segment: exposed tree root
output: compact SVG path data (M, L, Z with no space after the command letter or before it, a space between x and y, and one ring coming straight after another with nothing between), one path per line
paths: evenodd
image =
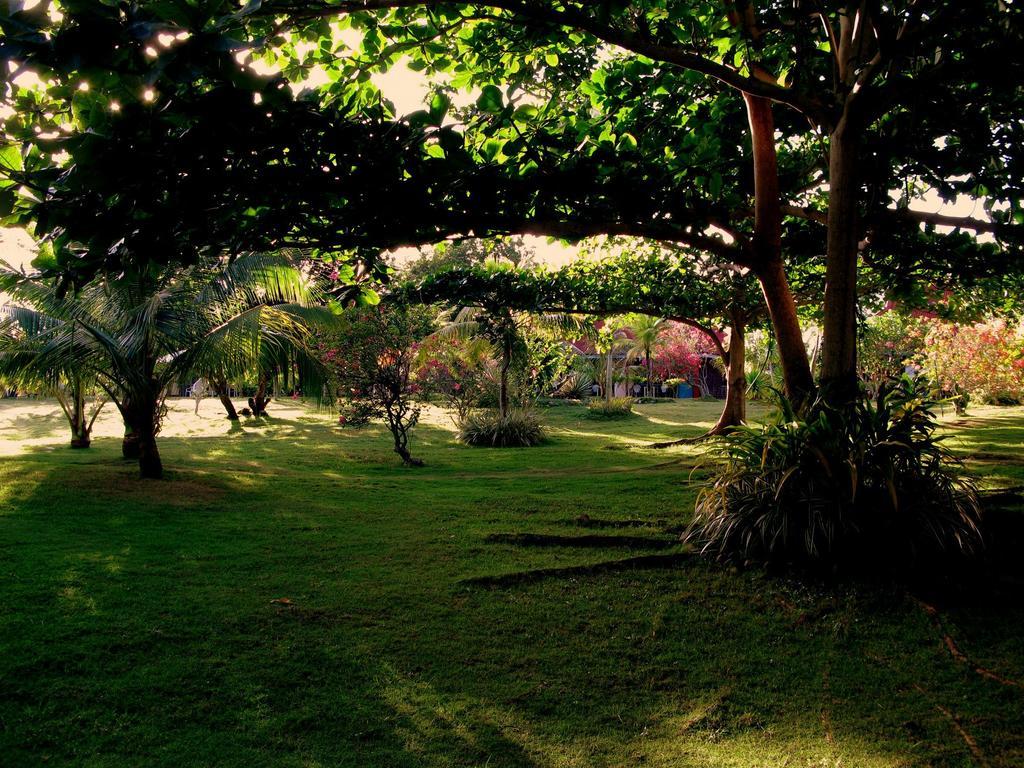
M959 717L947 708L934 702L933 707L940 713L950 722L961 737L979 766L983 768L987 768L990 764L981 750L977 742L973 737L963 726ZM918 692L928 698L928 695L924 688L918 684L914 683L914 687Z
M676 446L685 445L693 445L718 436L724 435L729 429L716 427L698 436L687 438L683 438L672 441L660 442L650 444L646 447L652 449L663 449Z
M568 578L626 571L668 568L683 564L692 556L688 553L679 552L670 554L646 555L585 565L554 568L544 568L492 576L473 577L462 580L461 584L467 586L502 587L528 583L550 578Z
M822 697L821 722L824 730L826 742L830 745L834 745L835 741L830 708L832 701L830 686L830 678L829 669L827 665L822 674Z
M946 632L937 608L917 598L917 602L940 634L944 644L953 659L969 667L976 673L981 676L1006 686L1020 689L1024 687L1020 682L1008 679L978 664L968 657L958 646L951 636Z
M664 549L677 546L679 541L672 539L657 539L639 536L609 535L596 535L590 534L571 536L525 533L496 533L485 536L485 540L490 543L503 543L524 546L548 546L594 548L607 548L621 547L639 549Z
M1024 485L1019 485L1006 488L994 489L982 491L979 494L985 503L997 505L1019 503L1024 502Z
M653 443L646 446L651 449L662 449L682 445L690 445L699 443L712 438L726 435L740 424L730 419L727 421L720 421L708 431L696 437L682 438L672 441Z
M638 519L616 520L592 518L585 514L575 518L569 522L573 525L586 528L609 528L613 529L632 528L662 528L667 524L667 520L642 520Z

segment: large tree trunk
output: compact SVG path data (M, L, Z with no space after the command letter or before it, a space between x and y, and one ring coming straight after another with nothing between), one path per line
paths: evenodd
M746 419L746 389L747 385L745 371L745 320L738 311L732 311L730 319L731 325L727 364L727 391L725 405L718 421L709 433L714 434L723 434L735 427L742 425Z
M793 296L786 277L781 252L781 235L782 219L774 125L771 103L767 99L745 94L753 150L755 193L755 222L753 242L753 272L760 282L778 344L786 394L797 406L805 401L815 388Z
M773 330L778 346L785 393L792 403L797 407L806 402L815 387L794 298L788 284L783 264L780 258L757 266L754 272L759 281L766 301Z
M858 244L857 225L857 143L850 133L848 125L844 119L830 137L829 199L826 272L821 367L821 380L826 396L835 401L843 401L854 395L857 387L857 346L856 331Z
M707 432L695 438L684 438L672 441L653 443L648 447L655 448L664 448L701 441L714 436L725 434L733 428L742 425L746 418L745 334L745 315L737 309L730 307L729 315L731 324L729 349L725 350L718 338L707 329L698 324L690 323L706 333L716 345L727 369L727 392L724 407L716 424Z

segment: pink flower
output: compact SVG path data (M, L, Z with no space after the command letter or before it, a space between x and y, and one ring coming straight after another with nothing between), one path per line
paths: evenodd
M336 267L335 269L333 269L329 276L332 281L337 282L339 279L339 272Z
M456 392L461 391L461 384L459 383L455 383L453 387ZM1024 361L1020 361L1023 362L1024 362Z

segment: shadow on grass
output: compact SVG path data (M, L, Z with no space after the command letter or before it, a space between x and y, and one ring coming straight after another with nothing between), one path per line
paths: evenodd
M447 430L424 424L416 439L429 466L422 470L399 468L382 427L356 433L286 418L257 428L242 425L244 439L175 437L162 440L170 480L146 484L116 458L116 440L104 439L73 467L57 451L21 455L1 466L0 560L14 577L0 581L4 651L0 661L0 746L16 765L39 761L162 765L503 766L740 765L966 765L974 758L947 711L992 765L1016 765L1024 751L1024 698L976 675L952 657L926 615L897 589L799 584L753 572L734 572L694 558L645 571L570 570L609 559L609 551L487 545L486 535L506 530L555 534L600 507L603 520L665 522L675 471L635 472L663 461L663 454L627 452L613 460L636 465L605 475L609 455L583 440L516 452L460 448ZM945 628L968 657L1008 678L1024 679L1024 607L1007 599L941 606ZM569 569L500 589L465 589L462 578L543 569Z

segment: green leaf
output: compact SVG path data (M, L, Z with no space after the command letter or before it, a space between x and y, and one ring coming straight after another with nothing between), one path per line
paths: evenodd
M435 125L440 125L444 118L450 108L451 103L449 98L444 93L435 93L432 97L430 103L429 114Z
M557 67L559 63L559 57L557 53L549 52L544 55L544 59L546 63L549 67Z
M368 287L361 288L357 301L361 304L368 306L374 306L380 303L381 299L380 295L374 290Z
M477 107L483 111L493 113L500 112L504 106L504 100L501 90L495 85L488 84L483 87L482 92L476 103Z

